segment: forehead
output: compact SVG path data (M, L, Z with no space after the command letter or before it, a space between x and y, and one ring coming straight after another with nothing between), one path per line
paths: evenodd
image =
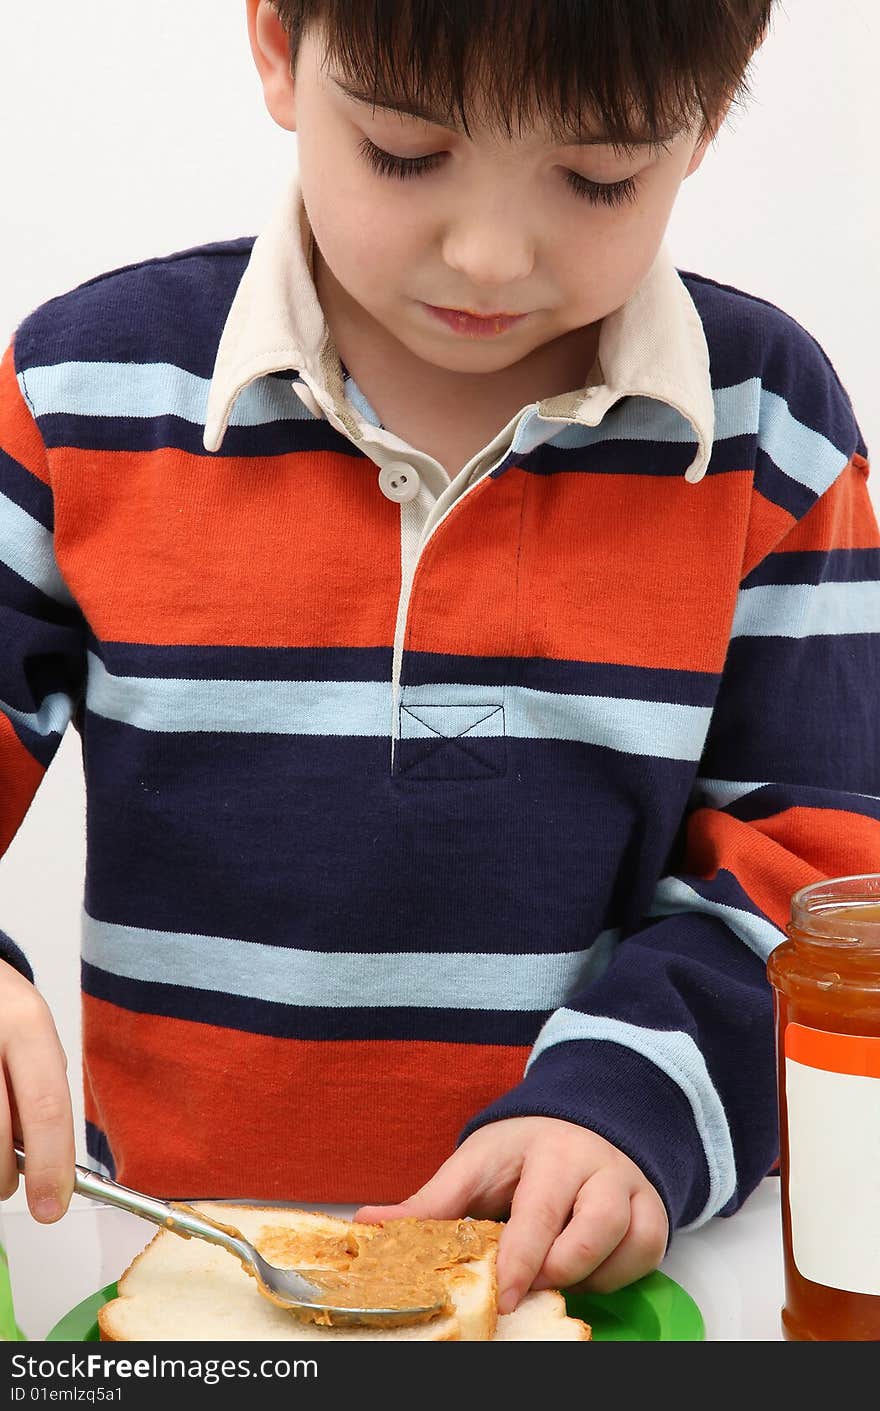
M466 126L463 119L447 108L439 109L424 100L403 94L364 89L361 85L337 74L330 74L329 82L330 89L374 116L388 116L446 129L457 134L464 134L475 127L471 119ZM623 152L639 150L667 151L684 129L650 137L636 127L631 132L614 136L600 120L594 118L565 123L536 124L534 136L550 145L575 145L589 147L612 147ZM475 124L497 130L499 123L484 116ZM525 125L521 123L518 130L521 137Z
M322 88L336 100L354 104L366 114L431 125L472 137L475 127L492 135L558 144L614 147L626 152L636 149L668 149L670 144L689 128L689 115L656 112L652 123L633 103L623 103L617 95L610 112L599 107L590 91L572 87L564 70L551 75L534 70L527 62L521 75L492 68L491 59L482 53L465 67L444 65L441 56L422 55L419 62L413 58L401 68L396 52L377 47L366 52L350 47L335 47L315 28L304 39L304 45L311 45Z

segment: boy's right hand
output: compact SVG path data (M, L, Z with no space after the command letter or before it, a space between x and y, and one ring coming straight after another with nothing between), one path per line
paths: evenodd
M72 1106L66 1074L67 1062L50 1010L36 988L10 964L0 960L0 1098L0 1199L8 1199L18 1187L18 1174L12 1138L18 1139L26 1154L25 1184L30 1212L39 1222L50 1223L64 1215L73 1192L75 1152Z

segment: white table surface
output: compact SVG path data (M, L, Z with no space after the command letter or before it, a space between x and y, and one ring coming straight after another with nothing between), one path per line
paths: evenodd
M768 1176L733 1218L716 1218L694 1231L677 1234L660 1268L690 1293L703 1313L707 1340L782 1341L780 1322L783 1288L779 1180ZM52 1226L40 1225L25 1211L0 1207L0 1235L8 1252L17 1322L30 1341L41 1341L64 1314L84 1298L116 1279L156 1232L150 1224L127 1213L75 1196L66 1215ZM335 1205L308 1207L349 1218L356 1207Z

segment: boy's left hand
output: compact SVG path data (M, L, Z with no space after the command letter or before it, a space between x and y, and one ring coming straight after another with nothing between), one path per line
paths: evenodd
M660 1195L631 1159L593 1131L564 1120L529 1116L494 1121L472 1133L415 1194L396 1206L362 1206L353 1218L367 1222L406 1217L453 1219L469 1215L482 1218L509 1218L499 1242L497 1266L499 1312L510 1312L529 1288L564 1288L611 1292L656 1269L665 1253L669 1222Z

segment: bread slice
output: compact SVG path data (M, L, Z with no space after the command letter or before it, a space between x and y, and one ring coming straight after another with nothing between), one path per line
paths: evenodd
M568 1315L563 1295L553 1289L527 1292L513 1313L499 1315L492 1341L591 1340L591 1327L581 1320Z
M230 1252L200 1239L185 1239L161 1229L117 1281L118 1297L98 1310L100 1340L222 1341L245 1340L337 1341L396 1340L489 1340L497 1318L497 1288L494 1269L497 1235L483 1258L456 1265L448 1271L447 1288L452 1311L427 1322L395 1327L327 1327L305 1322L262 1296L256 1282ZM298 1209L268 1208L206 1201L192 1203L192 1208L221 1223L234 1226L274 1264L317 1269L344 1269L351 1251L351 1234L366 1238L382 1229ZM458 1222L417 1222L432 1225Z
M567 1317L563 1296L550 1290L526 1294L513 1314L497 1315L496 1248L503 1225L495 1221L465 1222L486 1235L480 1257L453 1264L443 1271L451 1312L422 1323L391 1327L327 1327L304 1321L262 1296L256 1282L229 1251L196 1238L185 1240L167 1230L160 1230L117 1281L118 1296L98 1312L99 1335L103 1341L301 1341L588 1340L591 1330L579 1320ZM194 1209L223 1224L236 1226L271 1262L309 1269L344 1270L356 1249L386 1228L410 1225L424 1260L436 1246L438 1232L460 1224L456 1221L392 1221L370 1226L294 1208L262 1207L205 1201L192 1204Z

